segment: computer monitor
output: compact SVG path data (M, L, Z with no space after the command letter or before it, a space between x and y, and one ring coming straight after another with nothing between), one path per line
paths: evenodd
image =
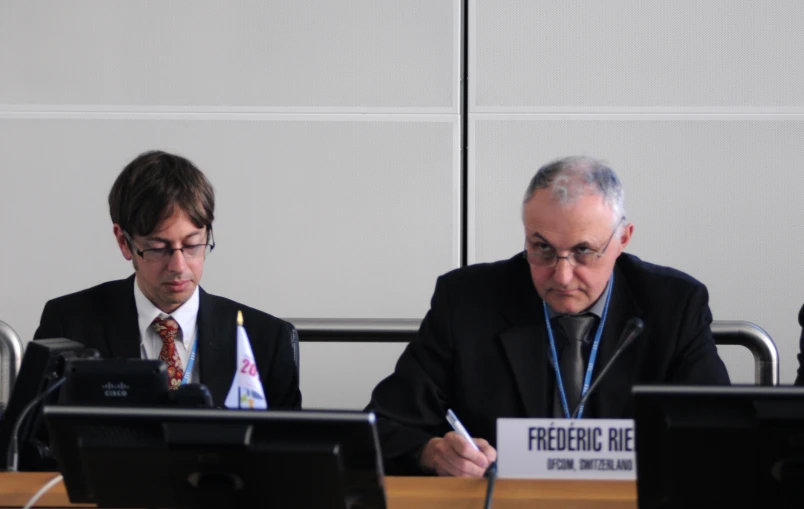
M23 409L32 401L48 390L63 374L66 359L77 356L86 349L83 344L64 338L53 338L29 342L22 359L19 372L10 394L7 407L0 419L0 464L8 469L7 458L15 423L20 419ZM25 471L40 471L55 470L56 463L48 447L48 440L41 416L41 406L32 409L20 424L18 437L19 451L19 469ZM55 389L45 400L55 402L59 394Z
M139 408L52 405L44 408L44 415L70 500L74 503L95 503L100 507L249 508L258 507L380 509L386 507L381 460L374 413L330 411L262 411L157 407Z
M634 390L638 504L640 509L703 508L719 507L738 508L783 508L804 506L804 388L743 386L720 387L636 386Z

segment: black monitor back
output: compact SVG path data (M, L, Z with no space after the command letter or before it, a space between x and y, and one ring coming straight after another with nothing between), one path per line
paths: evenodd
M385 507L382 469L374 415L358 412L320 411L300 411L296 412L169 408L110 408L79 406L51 406L45 408L45 416L70 500L75 503L84 502L95 503L100 507L231 507L370 508L381 509Z
M0 461L6 468L6 457L15 423L19 418L22 411L31 401L45 391L63 375L65 359L79 355L85 348L82 344L65 338L54 338L29 342L24 353L17 378L10 395L7 407L0 419ZM55 470L56 462L49 450L47 436L42 420L41 407L33 409L23 423L18 438L20 449L20 460L19 469L25 471L39 471ZM58 390L48 397L46 401L55 401L58 395Z
M638 504L641 509L680 509L721 507L738 508L773 508L804 507L804 388L742 386L718 387L638 386L634 388Z

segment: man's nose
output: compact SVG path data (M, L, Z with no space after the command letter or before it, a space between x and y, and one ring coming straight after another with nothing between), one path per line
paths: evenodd
M169 259L168 266L168 270L175 273L182 273L186 270L187 266L185 257L183 251L178 249L173 251Z
M568 285L572 280L574 276L574 268L567 258L559 258L556 262L553 275L553 280L560 285Z

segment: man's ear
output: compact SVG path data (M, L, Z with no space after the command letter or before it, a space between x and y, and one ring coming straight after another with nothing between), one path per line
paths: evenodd
M122 254L127 261L131 261L133 257L133 254L127 240L122 228L116 223L113 226L113 232L115 236L117 242Z
M634 229L634 225L631 223L627 223L623 228L622 232L620 236L620 252L624 251L626 247L630 241L633 234Z

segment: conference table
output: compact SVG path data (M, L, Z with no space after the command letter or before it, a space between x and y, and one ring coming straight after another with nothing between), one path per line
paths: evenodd
M569 481L500 479L496 481L492 507L496 509L522 509L526 508L557 509L636 509L636 484L632 481ZM483 509L486 490L486 479L422 477L398 477L390 476L385 478L388 509ZM43 486L57 474L53 473L0 473L0 508L20 508ZM34 507L55 508L86 507L86 505L70 504L63 483L59 483L41 498Z

